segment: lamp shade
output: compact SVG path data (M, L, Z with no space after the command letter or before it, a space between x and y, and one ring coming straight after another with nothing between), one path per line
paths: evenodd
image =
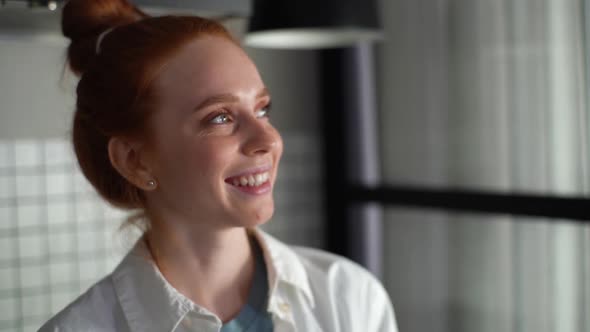
M378 22L376 2L371 0L253 0L253 9L248 31L245 41L248 46L274 48L322 48L350 46L361 41L369 41L381 39L381 33Z

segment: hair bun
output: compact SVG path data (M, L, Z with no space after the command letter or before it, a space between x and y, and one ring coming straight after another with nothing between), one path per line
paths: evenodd
M89 64L96 55L95 46L98 36L104 31L110 28L135 22L149 16L132 4L125 0L69 0L66 4L63 9L61 26L63 35L71 40L70 46L68 48L68 60L70 67L74 73L79 74L83 73Z

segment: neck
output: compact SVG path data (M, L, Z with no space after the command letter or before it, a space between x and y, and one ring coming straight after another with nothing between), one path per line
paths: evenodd
M158 222L152 224L152 228L146 233L146 239L154 261L168 282L180 292L197 304L206 308L217 315L223 321L228 320L236 314L246 302L254 271L254 260L246 229L237 227L215 230L197 229L178 225L171 222L164 223Z

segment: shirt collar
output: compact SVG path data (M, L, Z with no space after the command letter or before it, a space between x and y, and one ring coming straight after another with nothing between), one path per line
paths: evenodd
M174 331L186 315L192 311L199 315L206 316L216 319L215 315L206 309L195 304L172 286L164 277L154 263L142 236L112 274L113 284L121 307L132 331ZM276 239L260 230L253 228L248 231L258 240L262 249L268 274L270 296L269 311L274 312L276 299L285 287L293 287L302 292L313 308L314 301L307 274L302 263L292 250Z
M316 304L311 290L308 276L302 262L296 254L287 246L270 235L258 229L255 228L249 231L256 237L262 248L268 272L269 287L271 295L271 299L276 292L279 291L282 286L287 285L291 286L302 292L306 297L312 307Z
M187 313L194 309L194 304L168 283L154 263L142 236L112 274L113 284L120 304L131 331L173 331L174 329Z

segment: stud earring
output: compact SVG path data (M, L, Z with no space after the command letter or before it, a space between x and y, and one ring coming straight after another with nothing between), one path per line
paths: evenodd
M156 184L155 180L149 180L147 183L148 186L151 187L155 187Z

